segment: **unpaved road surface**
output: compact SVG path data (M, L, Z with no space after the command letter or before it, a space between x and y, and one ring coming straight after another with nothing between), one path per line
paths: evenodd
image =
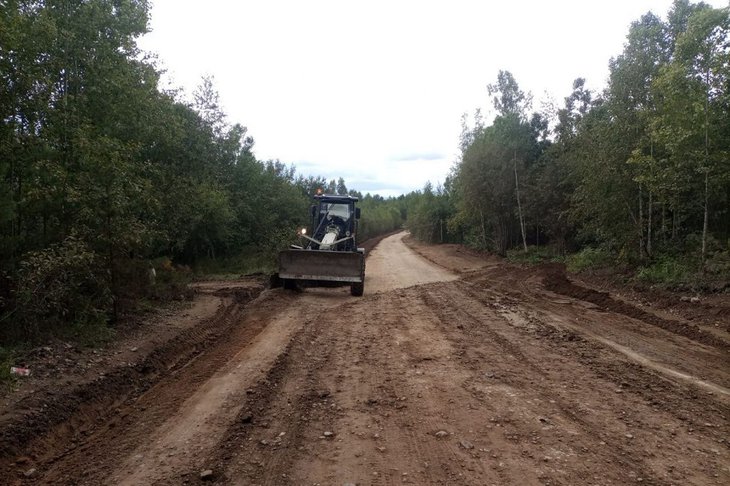
M94 382L108 390L102 395L85 386L88 398L62 408L64 420L42 422L43 410L28 411L35 433L23 429L17 417L0 424L5 444L0 473L17 484L90 484L381 485L687 485L730 484L730 346L724 322L691 323L631 305L569 281L558 267L522 268L448 247L413 246L424 258L405 246L402 233L383 240L368 259L365 297L350 297L348 289L266 290L249 302L224 291L218 308L172 343L161 344L126 373L118 372L116 387L103 377ZM56 398L63 401L79 395L71 391ZM211 283L208 290L221 289L226 285Z

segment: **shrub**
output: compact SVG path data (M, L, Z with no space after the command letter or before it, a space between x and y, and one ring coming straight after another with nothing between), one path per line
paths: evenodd
M16 294L15 337L24 340L34 340L46 335L56 335L65 333L69 327L74 334L90 331L95 335L101 328L105 328L112 300L108 276L103 265L99 264L97 255L80 239L72 236L66 238L62 243L28 255L21 265L18 277Z
M545 246L529 246L527 252L522 249L512 249L507 251L507 259L512 262L519 263L524 263L533 265L548 262L562 261L562 257L555 250L553 247Z
M586 247L578 253L571 255L566 259L566 264L569 271L576 272L600 268L614 265L616 260L609 251L599 248Z
M678 259L670 257L665 257L647 266L640 268L637 274L637 279L643 281L651 283L663 284L672 286L685 283L690 280L693 273L693 270L689 264Z
M10 372L10 367L15 364L13 360L14 358L14 354L12 350L0 346L0 385L4 386L13 383L14 379Z

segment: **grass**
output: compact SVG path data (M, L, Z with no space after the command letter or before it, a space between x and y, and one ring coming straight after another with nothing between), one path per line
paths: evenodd
M16 364L15 361L17 354L17 350L5 347L0 347L0 386L10 388L16 383L16 377L10 373L10 368Z
M528 246L528 250L526 252L522 249L512 249L507 251L507 260L514 263L534 265L549 262L561 262L564 260L563 256L556 252L554 248L549 246Z
M721 291L730 287L730 252L722 251L711 254L703 266L700 265L698 258L685 255L678 256L662 255L655 257L653 261L639 268L636 274L635 280L670 289L679 290L710 291Z
M671 286L684 285L690 282L693 278L696 272L696 265L694 270L685 262L671 258L663 258L646 266L640 267L636 275L636 279L640 281Z
M586 247L579 252L568 256L566 262L567 269L572 272L578 272L608 267L616 265L616 257L609 252L599 248Z
M84 322L80 322L72 323L63 334L65 338L79 344L84 347L97 348L107 343L113 339L114 335L114 331L106 321L105 316L99 316L97 321L91 320Z
M265 274L269 273L273 273L276 269L274 260L269 258L262 258L261 254L242 254L232 257L216 259L205 259L198 262L193 269L196 276L214 277L223 280L231 280L237 278L242 275L249 275L261 273Z

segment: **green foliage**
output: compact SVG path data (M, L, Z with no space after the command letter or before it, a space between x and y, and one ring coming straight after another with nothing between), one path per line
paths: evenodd
M149 279L149 262L167 259L180 266L196 264L218 268L229 264L241 269L271 268L276 252L290 243L296 227L306 222L309 200L321 178L296 179L294 169L276 161L258 161L252 153L253 140L244 126L228 124L211 77L203 79L190 104L158 89L159 74L153 62L137 50L136 39L147 30L149 2L100 0L89 2L7 2L0 11L0 155L0 320L3 324L0 340L36 339L47 334L73 333L91 342L105 339L106 323L132 307L136 299L178 298L184 285L183 273L160 268L154 286ZM334 192L347 193L344 179L332 183Z
M617 256L604 249L590 247L586 247L577 253L570 255L566 258L566 266L570 271L577 272L588 270L594 270L616 265Z
M434 190L430 182L425 185L424 190L413 193L410 197L410 204L406 226L413 236L419 240L431 243L443 243L451 240L451 233L454 228L449 228L448 222L455 212L448 189L440 186Z
M556 249L550 246L528 246L528 249L526 253L522 248L508 250L507 256L508 261L516 263L535 265L548 262L562 262L565 258Z
M695 272L689 264L676 258L668 257L663 257L649 265L639 268L637 275L637 279L641 281L674 287L679 285L688 283L691 279Z
M665 253L654 257L652 261L639 268L635 278L639 281L648 283L662 287L679 290L706 291L722 291L730 287L730 251L720 249L713 245L713 249L703 265L695 253L677 252ZM690 243L690 247L696 247L696 243ZM700 237L689 238L695 240Z
M16 353L11 349L0 346L0 386L9 386L14 383L15 377L9 373L11 366L15 365L15 359Z
M676 0L665 21L650 12L631 24L623 51L611 60L609 86L598 96L586 88L585 78L576 79L563 107L529 115L530 99L510 73L502 70L487 90L497 115L487 124L478 109L470 128L466 114L462 119L461 154L446 183L448 198L436 197L425 190L414 195L408 222L417 238L436 242L433 232L447 214L450 239L518 258L533 259L530 253L511 251L525 242L534 246L551 245L560 254L579 252L568 260L575 269L612 265L613 260L644 267L643 274L675 275L670 267L656 262L659 255L669 255L691 268L703 268L706 278L718 252L712 242L730 239L730 91L730 8L713 8L705 4ZM549 133L547 120L553 120L554 129Z
M213 276L217 279L237 278L243 275L266 274L271 274L277 271L277 262L275 256L271 253L263 257L258 247L252 247L243 250L240 254L216 259L206 258L199 259L193 266L194 274L208 278ZM290 237L287 241L290 244L292 240Z
M712 253L711 257L707 259L703 267L704 271L708 274L716 276L719 278L724 278L730 281L730 249L726 250L718 250Z
M8 330L26 341L63 333L65 323L72 323L74 334L95 335L103 335L104 331L96 331L105 328L112 300L109 278L100 268L97 255L89 249L87 245L76 237L69 236L62 243L31 254L22 262L18 281L16 301L17 309L14 316L15 327Z
M358 224L358 241L362 242L373 237L387 233L399 229L403 226L405 209L403 198L391 198L385 199L378 195L374 196L367 194L360 199L359 205L361 209L361 218Z
M441 211L449 214L450 223L448 227L460 234L467 241L473 241L479 248L490 248L503 256L512 244L522 238L522 206L530 199L528 179L530 172L547 145L545 123L539 113L528 117L525 111L529 106L530 95L523 94L510 72L500 71L497 82L488 88L498 114L491 125L484 127L478 113L471 130L464 126L462 137L462 155L446 185L453 210Z

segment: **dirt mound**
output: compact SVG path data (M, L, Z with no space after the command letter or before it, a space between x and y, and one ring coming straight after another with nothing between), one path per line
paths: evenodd
M726 350L730 349L730 345L725 341L714 335L704 332L696 325L665 319L624 302L612 298L609 293L595 290L575 284L568 279L564 264L553 263L543 265L540 269L543 274L543 283L546 289L567 296L592 303L605 310L625 315L648 323L698 342Z

